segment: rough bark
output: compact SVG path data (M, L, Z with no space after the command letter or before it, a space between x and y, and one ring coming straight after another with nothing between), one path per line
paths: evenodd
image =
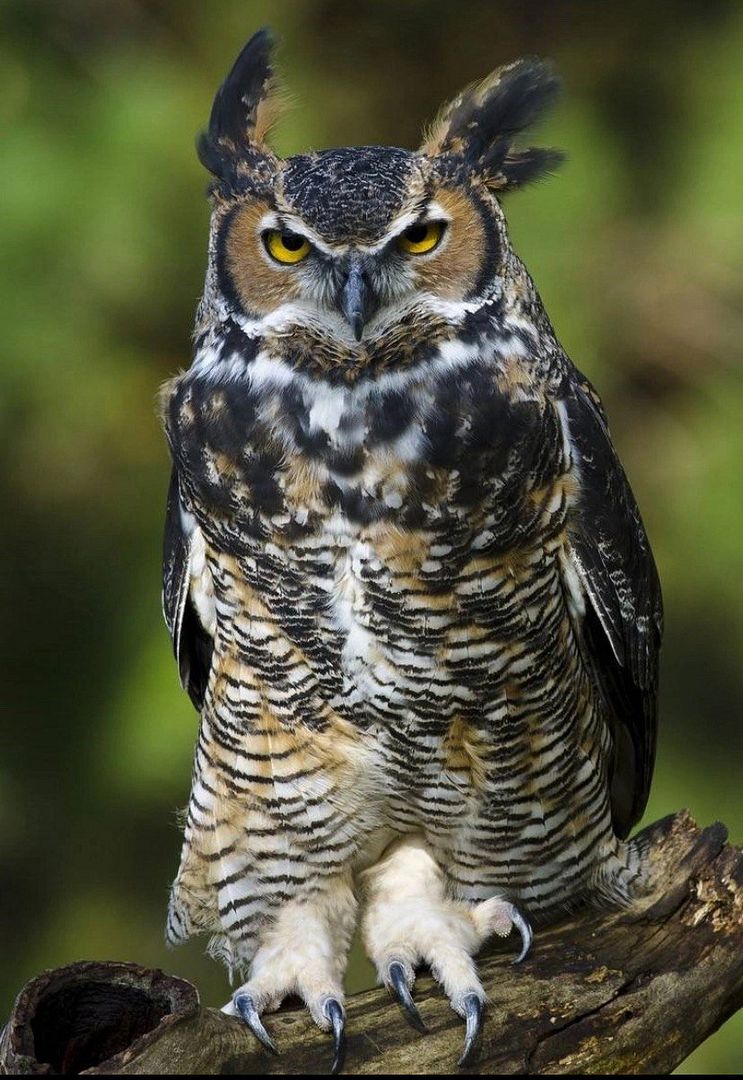
M464 1072L542 1074L653 1074L669 1072L743 1003L743 854L726 843L726 830L719 824L701 831L685 812L646 829L650 891L623 911L582 911L559 924L537 932L531 956L517 969L503 947L482 957L480 966L490 998L485 1030L477 1052ZM97 1074L291 1074L327 1072L331 1059L330 1039L316 1029L303 1008L284 1008L266 1021L283 1054L278 1059L266 1054L240 1022L199 1004L195 988L182 980L131 964L86 962L43 974L23 988L0 1041L0 1071L8 1074L78 1072ZM437 1074L454 1072L464 1027L428 975L416 983L416 1000L430 1032L424 1037L414 1032L383 990L360 993L348 1001L348 1048L345 1071L351 1074Z

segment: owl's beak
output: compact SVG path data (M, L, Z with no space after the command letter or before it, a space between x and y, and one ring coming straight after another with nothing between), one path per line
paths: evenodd
M359 256L352 256L350 260L340 295L339 307L352 329L357 342L361 340L364 327L375 307L375 298L369 279L365 264L366 260Z

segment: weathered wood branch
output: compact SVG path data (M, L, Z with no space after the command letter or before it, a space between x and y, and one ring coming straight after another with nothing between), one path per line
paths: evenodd
M686 813L653 824L643 835L648 847L650 892L624 911L583 911L560 924L538 932L531 956L516 969L503 949L486 955L479 964L491 999L482 1043L466 1072L541 1074L655 1074L669 1072L743 1003L743 853L728 845L721 824L700 831ZM327 1072L331 1058L330 1038L318 1031L302 1008L284 1008L266 1021L283 1054L277 1059L265 1053L241 1023L213 1009L200 1007L196 990L187 982L131 964L85 962L43 974L23 988L0 1041L0 1070L6 1074L51 1073L130 1074L290 1074ZM349 1001L346 1073L432 1074L453 1072L462 1040L462 1025L428 975L416 984L416 998L430 1033L416 1035L382 989L358 994Z

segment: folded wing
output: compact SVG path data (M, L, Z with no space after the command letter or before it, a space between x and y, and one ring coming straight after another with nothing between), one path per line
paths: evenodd
M642 815L647 802L654 763L657 733L658 656L662 631L662 599L657 570L635 499L610 439L603 410L588 381L576 376L566 397L561 401L561 415L573 456L580 494L569 521L569 559L586 595L581 637L585 653L605 703L614 742L611 779L611 802L613 823L617 835L624 838Z
M199 578L208 571L193 564L200 556L199 548L201 537L196 522L184 507L180 495L177 474L173 469L168 495L163 546L163 611L178 665L181 682L198 710L202 707L210 670L213 647L213 638L198 610L198 598L196 594Z

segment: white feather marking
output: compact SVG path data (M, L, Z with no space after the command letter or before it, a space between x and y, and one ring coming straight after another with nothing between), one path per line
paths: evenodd
M221 355L221 349L214 348L213 346L207 346L199 351L195 357L191 369L195 373L207 375L211 375L215 368L221 373L221 367L219 363Z
M491 531L486 529L475 536L472 541L471 546L474 550L479 550L485 547L494 541L494 535Z
M313 402L310 408L308 418L310 430L322 430L332 437L337 433L347 405L348 392L322 384L318 388L319 392L315 393Z
M203 627L212 637L216 635L217 625L217 612L215 600L213 579L206 560L206 548L204 538L200 528L194 523L191 539L189 565L190 583L189 594Z
M423 438L423 434L419 427L412 425L409 429L395 440L392 446L392 454L399 462L415 462L419 460L421 456Z
M290 385L296 378L296 374L290 366L283 361L271 357L265 352L261 351L256 356L245 371L252 387L259 389L265 387L280 387Z
M435 544L430 546L430 555L436 558L444 557L450 554L452 550L452 545L448 544Z
M569 470L574 464L574 457L567 410L567 405L565 401L559 400L556 404L556 410L560 419L563 447L563 451L565 468Z
M193 514L186 510L182 502L179 497L178 503L181 525L183 532L189 539L196 528L196 520Z

